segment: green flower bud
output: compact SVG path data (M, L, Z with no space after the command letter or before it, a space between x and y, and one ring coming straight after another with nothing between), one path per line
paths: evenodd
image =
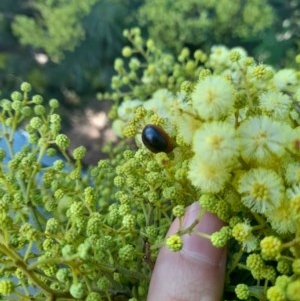
M22 102L20 101L13 101L11 105L12 109L16 111L21 111L21 110L23 106Z
M73 169L69 174L69 178L72 180L76 180L80 179L81 175L81 171L77 168L75 169Z
M180 205L176 205L178 206L173 207L172 212L175 217L182 217L184 215L185 211L185 210L184 206Z
M70 270L67 268L63 268L59 269L56 273L56 277L60 282L65 283L69 278L71 274Z
M79 299L83 298L86 294L87 290L83 283L72 283L72 284L69 290L71 295L75 298L78 299Z
M56 99L50 99L49 104L49 106L53 109L55 109L59 107L59 101Z
M155 47L155 44L153 40L152 39L148 39L146 42L146 47L151 51L153 51Z
M132 54L132 50L129 46L125 46L122 50L122 55L125 57L130 57Z
M37 104L38 105L34 106L34 111L36 115L44 115L46 113L46 109L43 105Z
M2 110L9 111L11 110L11 106L12 102L6 99L3 99L1 102L1 107L4 109Z
M102 299L99 293L95 292L90 292L86 298L85 301L101 301Z
M63 134L59 134L56 138L56 140L55 138L56 143L60 149L64 150L69 147L70 143L70 139L65 135Z
M129 62L129 68L134 71L138 70L140 68L141 64L141 62L136 58L131 58Z
M110 287L110 283L108 279L104 276L102 276L98 279L97 283L97 287L101 290L106 290Z
M230 239L231 235L231 230L228 226L224 226L218 231L214 232L211 236L211 241L212 245L213 245L218 248L225 246L229 239Z
M30 126L34 129L39 129L42 125L42 120L38 117L33 117L30 121Z
M29 83L25 82L23 82L20 87L20 90L24 92L30 92L31 90L31 85Z
M0 294L4 295L5 296L9 296L15 289L13 282L11 280L5 279L6 280L1 280L0 283Z
M56 155L57 155L57 150L54 148L48 148L46 151L46 155L50 157L52 157Z
M63 257L66 258L70 257L71 256L75 253L74 247L73 246L68 244L69 245L65 245L62 249L61 252Z
M122 223L125 228L133 230L135 228L136 220L136 216L132 214L126 214L123 218Z
M43 101L43 97L40 95L34 95L32 98L32 102L36 104L37 105L41 104Z
M64 166L65 168L65 162L63 160L59 159L60 160L56 160L53 164L53 168L57 171L59 171L63 170Z
M236 294L239 299L242 300L247 300L248 298L250 293L249 290L248 286L245 284L238 284L235 289Z
M21 93L18 91L14 91L11 95L11 99L14 101L22 101L23 97L22 93Z
M50 123L54 123L59 124L61 123L61 119L60 115L56 114L51 114L50 117Z
M135 249L132 245L128 244L123 247L119 249L119 258L124 261L131 261L135 259Z
M174 252L177 252L181 250L183 246L183 242L181 237L179 235L175 234L167 238L166 243L166 247L167 245L168 249Z
M116 176L114 179L114 185L117 187L121 187L123 186L125 182L125 178L121 176Z
M82 259L85 260L87 260L90 255L91 245L85 241L85 242L79 245L77 249L78 256Z
M84 146L81 146L77 147L75 150L74 148L73 155L74 159L77 160L81 160L85 157L86 153L86 148Z
M295 259L292 264L292 269L294 274L300 275L300 259Z
M114 69L117 71L121 71L123 69L124 63L122 59L118 58L117 58L114 63Z
M47 220L46 224L45 233L48 234L54 234L58 232L59 230L59 223L55 218L51 218Z
M28 106L23 106L21 109L21 114L25 117L29 117L32 113L32 109Z
M1 147L0 152L0 161L3 161L4 157L5 159L6 154L5 149L4 151Z

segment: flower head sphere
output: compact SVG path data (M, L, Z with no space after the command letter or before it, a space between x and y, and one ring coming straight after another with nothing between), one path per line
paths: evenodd
M202 119L207 120L219 120L223 117L229 114L229 112L233 109L234 101L234 89L230 82L224 78L216 75L212 75L202 80L197 83L191 96L192 104L195 109L197 113Z
M193 117L194 111L191 105L187 105L186 103L182 103L181 108L183 113L179 116L177 118L177 125L176 123L178 135L182 137L184 143L191 145L192 143L195 132L202 126L202 121L197 118Z
M224 161L230 162L237 156L238 150L234 127L230 124L225 122L212 122L206 124L200 129L195 133L193 141L193 151L203 160L208 162L213 165L217 165Z
M273 230L277 231L280 234L295 233L296 229L296 224L294 216L293 211L290 200L289 200L283 199L278 206L269 212L268 211L267 219L271 225Z
M165 119L169 121L164 125L166 131L170 132L174 132L174 126L179 118L179 109L181 105L184 98L184 94L183 93L175 95L170 91L166 89L159 89L154 93L150 99L144 102L143 106L147 111L152 112L156 114L160 117ZM146 119L147 123L151 123L151 120L147 120Z
M218 46L213 46L211 49L211 53L209 57L208 64L209 67L213 67L215 69L222 70L226 68L230 65L231 62L229 56L229 50L226 46L220 45L216 45Z
M175 95L170 91L166 89L160 89L153 93L152 98L144 102L144 108L147 110L152 111L159 115L159 116L164 117L170 118L170 110L176 112L177 110L178 105L181 101L184 96L175 97Z
M217 193L221 191L225 187L226 183L230 180L231 176L230 172L232 167L225 162L221 162L218 164L211 164L200 157L196 155L192 158L190 162L188 176L194 186L200 188L203 192L212 193Z
M293 137L293 129L286 123L272 120L270 117L264 116L257 116L246 120L241 124L238 130L240 147L240 153L243 159L247 162L262 164L267 166L279 158L283 157L289 144Z
M288 184L293 185L298 185L296 184L300 183L300 163L298 162L294 162L289 164L286 166L285 178Z
M242 197L242 203L249 208L256 212L264 214L264 213L269 212L277 207L280 203L283 198L284 194L284 189L283 182L281 178L275 171L262 168L258 168L256 169L252 169L244 174L239 181L238 190Z
M273 91L269 91L260 95L259 100L259 104L260 108L270 116L278 120L283 120L289 117L290 111L292 104L292 102L289 96L281 92Z
M297 75L295 70L291 69L284 69L280 70L274 75L273 80L274 85L277 89L282 90L288 89L289 87L294 86L297 82Z
M118 108L118 115L121 120L127 121L131 120L134 116L134 111L135 113L136 108L142 105L142 101L136 99L134 100L130 100L122 102L122 103Z

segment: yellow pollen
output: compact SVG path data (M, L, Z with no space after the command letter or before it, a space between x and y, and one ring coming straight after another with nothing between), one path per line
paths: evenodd
M214 92L210 90L209 90L207 94L207 102L208 104L212 103L215 97Z
M209 137L208 140L209 146L210 144L213 148L220 149L221 145L223 141L223 138L219 136L211 136L213 137Z
M257 183L255 184L254 184L252 189L252 193L251 193L256 199L265 200L268 198L268 190L265 186L258 183Z

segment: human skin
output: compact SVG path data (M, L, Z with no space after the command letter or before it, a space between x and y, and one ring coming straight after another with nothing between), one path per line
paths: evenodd
M190 235L187 234L182 237L184 244L183 249L178 252L173 252L165 247L161 248L152 274L147 301L220 301L222 297L226 263L226 248L217 248L212 245L209 239L194 234ZM213 233L223 226L223 222L219 220L216 216L210 213L205 213L201 220L194 229L209 234ZM188 208L183 221L184 229L192 224L198 216L200 209L198 203L194 203ZM179 220L175 219L170 228L167 237L177 232L179 224Z

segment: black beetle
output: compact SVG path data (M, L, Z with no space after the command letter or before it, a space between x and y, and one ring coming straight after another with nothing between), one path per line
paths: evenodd
M144 144L151 152L156 153L162 152L169 153L174 149L174 146L171 140L171 139L165 131L160 127L152 124L147 124L144 128L142 132L142 140Z

